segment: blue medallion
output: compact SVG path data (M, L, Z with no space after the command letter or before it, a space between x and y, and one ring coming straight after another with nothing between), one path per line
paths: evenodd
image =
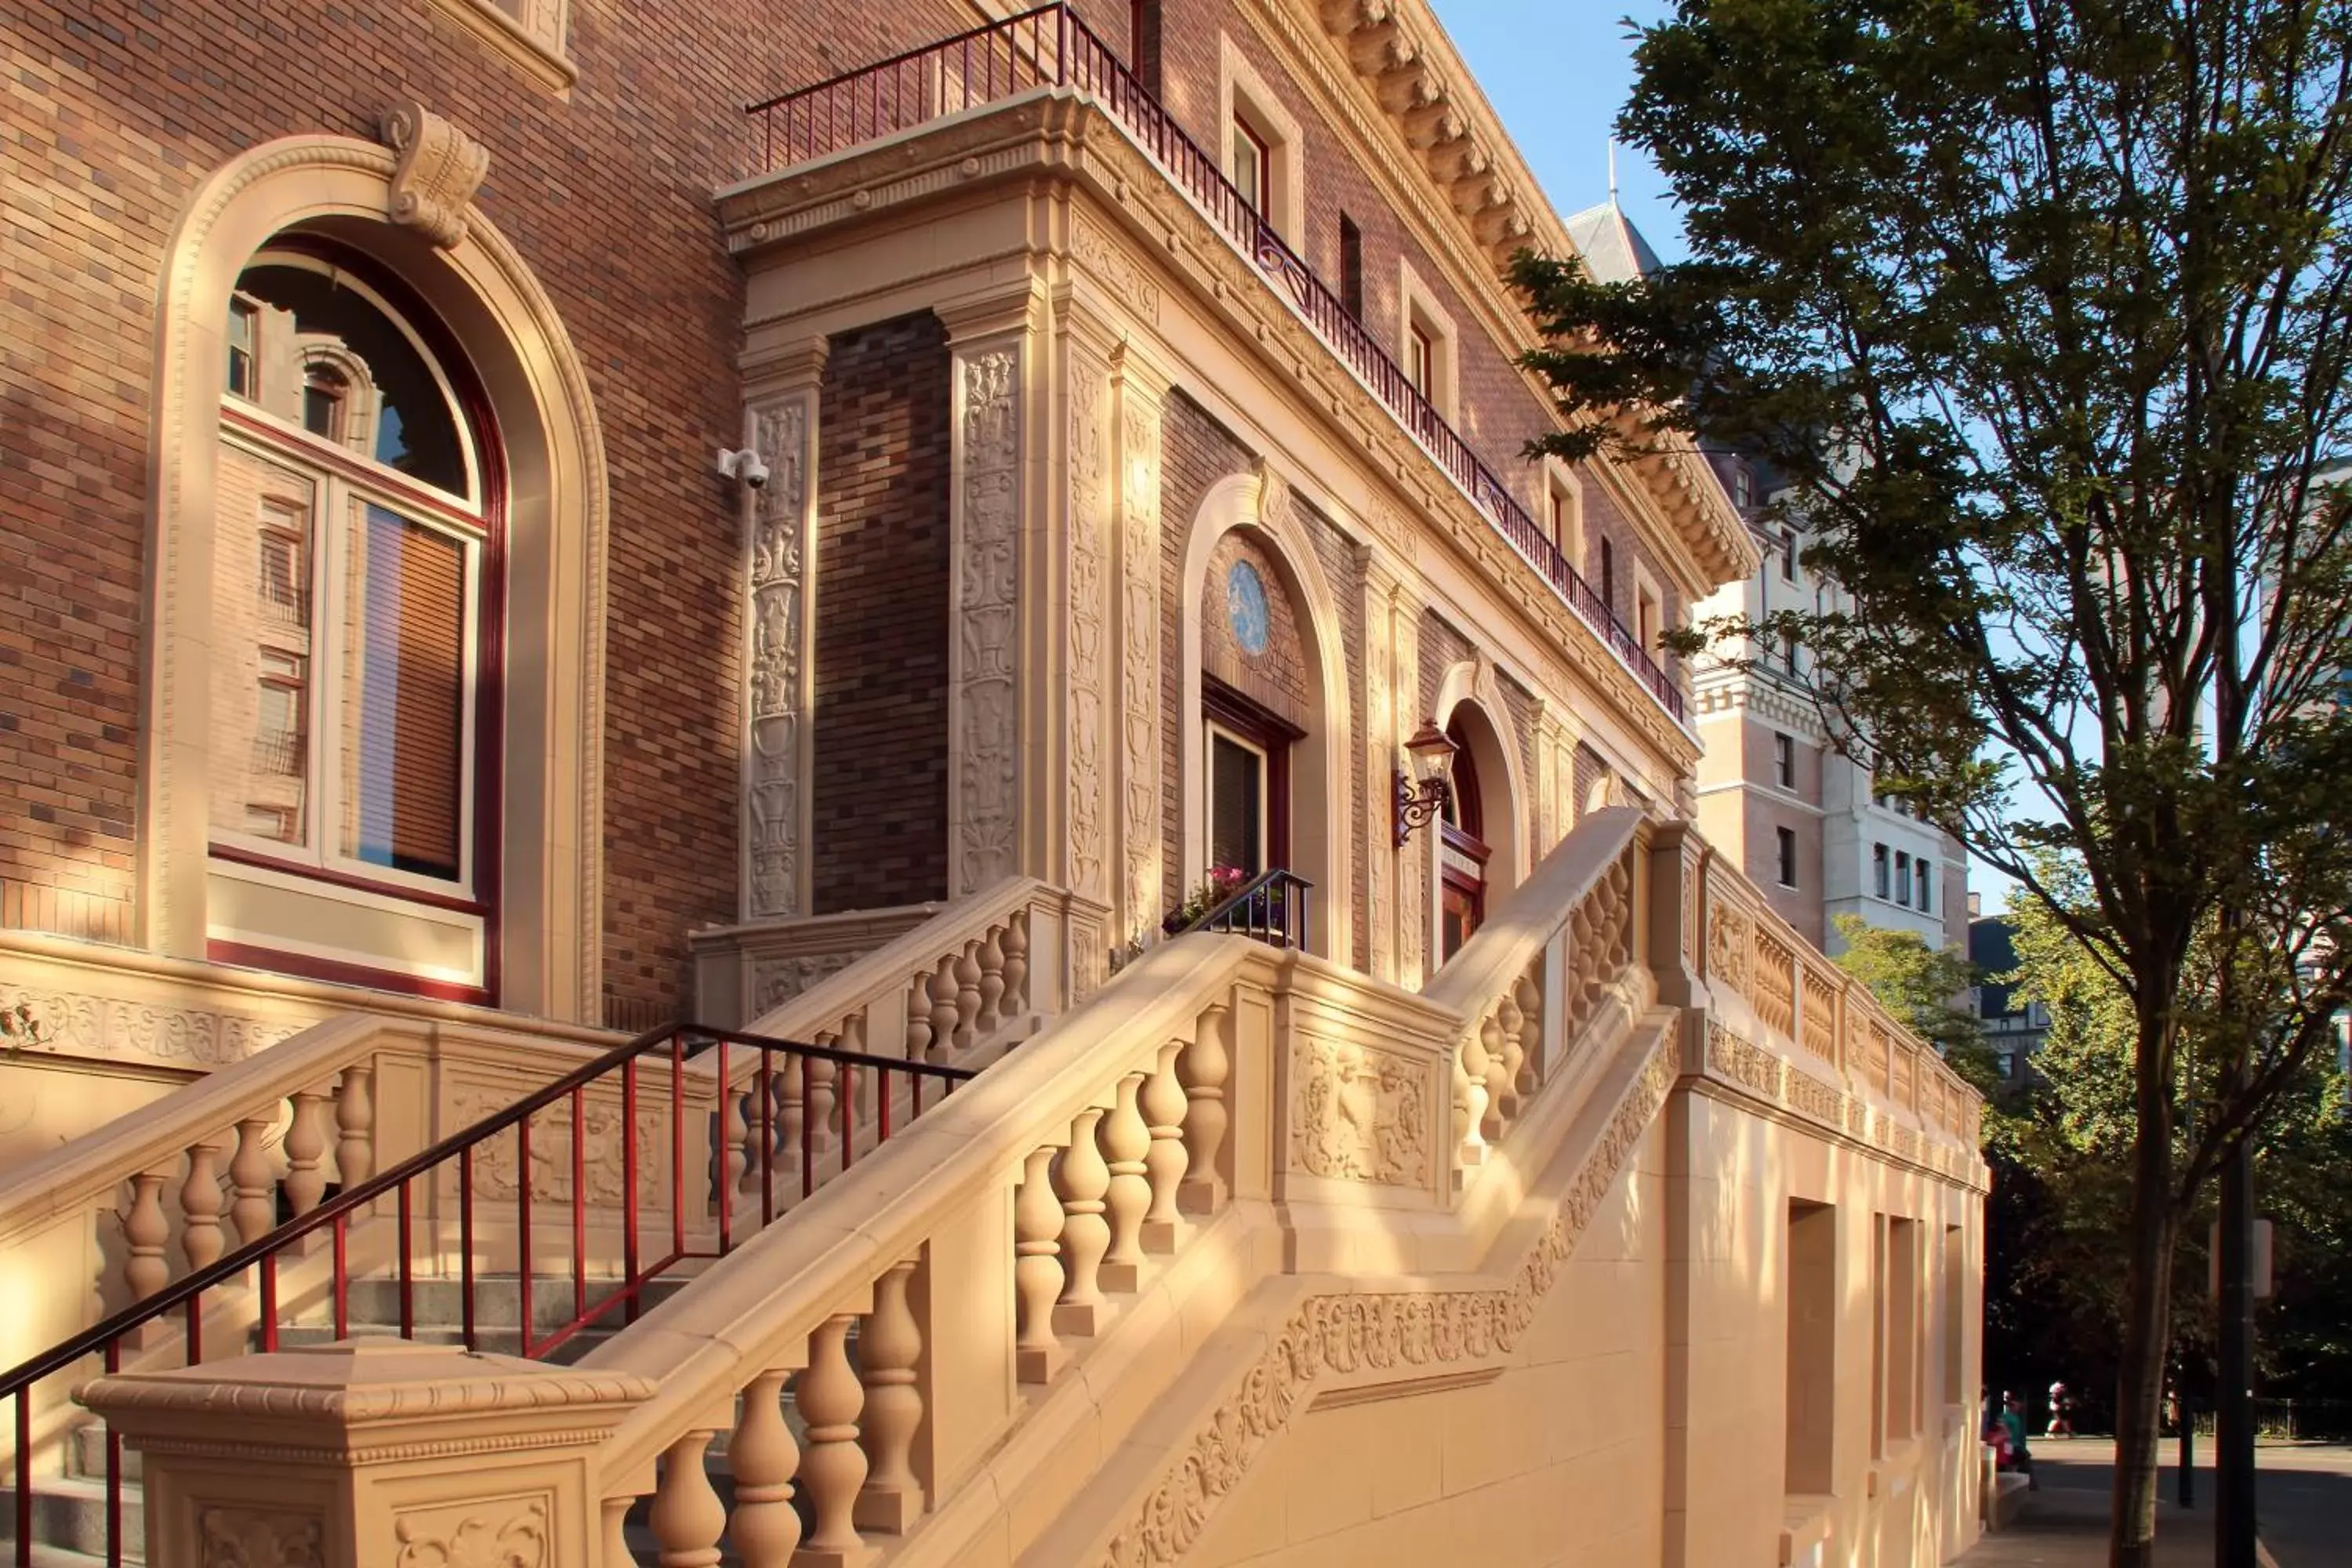
M1226 584L1226 603L1230 628L1238 647L1252 658L1265 654L1270 643L1270 616L1265 588L1260 574L1250 561L1238 560L1230 567Z

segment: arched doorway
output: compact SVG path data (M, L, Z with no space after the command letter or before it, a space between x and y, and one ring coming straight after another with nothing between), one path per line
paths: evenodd
M1464 731L1464 710L1458 708L1445 732L1455 747L1451 780L1440 822L1440 961L1449 960L1486 920L1486 868L1493 853L1484 836L1486 807L1475 752Z

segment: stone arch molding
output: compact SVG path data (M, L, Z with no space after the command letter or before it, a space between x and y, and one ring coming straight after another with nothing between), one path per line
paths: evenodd
M1315 883L1309 949L1344 963L1352 952L1349 833L1352 823L1349 755L1352 729L1338 605L1282 477L1263 464L1255 471L1229 475L1211 486L1189 523L1178 590L1181 685L1179 711L1183 861L1171 875L1184 883L1205 859L1208 833L1202 791L1206 762L1201 714L1204 681L1201 621L1208 562L1218 542L1235 529L1250 528L1276 563L1297 611L1316 678L1314 723L1297 751L1291 794L1295 870Z
M151 453L139 900L142 943L162 953L199 960L205 955L210 637L219 425L216 377L230 292L247 258L273 237L295 228L340 239L377 258L438 312L467 352L491 400L507 470L507 677L503 695L501 1006L563 1019L594 1020L600 1009L604 610L608 474L586 373L552 302L512 245L470 201L488 157L448 122L406 103L386 117L392 147L327 134L268 142L221 164L194 193L166 249L161 277Z

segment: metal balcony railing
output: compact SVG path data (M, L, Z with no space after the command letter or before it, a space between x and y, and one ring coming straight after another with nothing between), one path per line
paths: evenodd
M1328 347L1419 442L1505 538L1533 565L1679 724L1685 719L1683 694L1664 668L1580 574L1548 534L1334 294L1224 175L1218 161L1199 146L1066 4L1054 3L751 106L761 125L765 169L772 172L849 150L950 115L1046 87L1086 92L1114 117L1290 301Z

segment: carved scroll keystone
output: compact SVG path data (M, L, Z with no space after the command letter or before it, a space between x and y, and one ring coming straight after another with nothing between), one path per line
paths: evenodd
M446 120L430 112L419 102L410 99L395 105L385 113L381 123L382 140L400 156L391 183L390 221L419 228L435 246L450 249L465 240L470 200L486 175L490 157L487 149Z

